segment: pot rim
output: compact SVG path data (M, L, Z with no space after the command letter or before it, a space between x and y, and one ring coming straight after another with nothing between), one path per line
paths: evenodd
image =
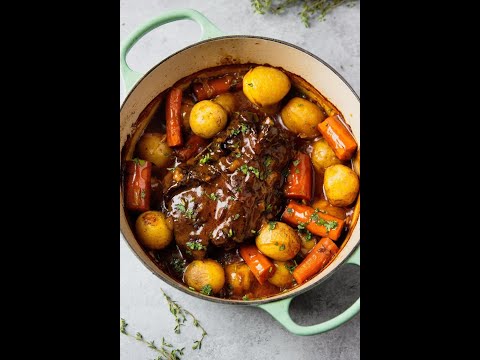
M356 244L351 249L348 255L340 262L336 264L335 269L324 276L315 281L306 283L297 288L293 291L287 291L281 295L278 294L267 298L246 301L242 300L226 299L209 296L191 290L180 284L167 275L159 273L143 260L140 255L133 249L122 230L122 226L120 226L120 231L124 241L126 242L130 249L146 268L161 280L173 287L187 294L203 300L223 304L243 306L252 306L280 301L289 298L293 298L310 290L327 279L343 264L344 264L360 245L360 239L358 239ZM267 37L250 35L225 35L197 42L178 51L165 58L148 70L134 85L128 92L122 102L120 109L121 112L129 97L149 74L153 72L156 68L169 59L186 50L205 43L228 39L257 39L275 42L284 45L291 47L308 55L324 65L334 73L347 87L357 99L360 103L360 97L342 75L337 72L333 67L319 57L304 49L296 45L277 39ZM358 219L355 226L359 226ZM123 193L120 194L123 201Z

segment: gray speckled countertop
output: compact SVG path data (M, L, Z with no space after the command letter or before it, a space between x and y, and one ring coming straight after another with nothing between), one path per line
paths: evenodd
M180 347L186 346L185 354L182 359L236 360L289 359L306 359L354 360L360 358L360 314L340 327L323 334L306 337L301 337L290 334L266 312L255 307L221 305L191 297L164 283L146 269L129 248L120 233L120 316L127 320L130 332L140 331L148 339L153 339L159 344L162 337ZM249 0L196 1L192 0L120 0L120 42L124 39L142 23L167 10L182 8L192 8L201 12L228 35L255 35L279 39L304 48L326 61L348 81L360 96L360 2L353 7L340 7L327 16L326 21L320 23L313 21L310 29L305 28L294 12L279 16L254 14ZM360 293L360 270L355 266L345 265L330 278L312 290L299 296L292 302L290 313L294 320L302 325L311 325L328 319L340 313L353 303ZM127 59L131 67L140 72L148 70L168 55L198 41L200 28L193 22L184 20L165 25L144 37L131 51ZM198 338L199 330L188 325L179 336L172 331L176 323L159 288L164 289L174 300L197 316L208 333L199 352L191 350L192 341ZM122 360L154 359L157 354L142 344L120 334L120 355ZM120 79L120 101L125 97L123 84Z

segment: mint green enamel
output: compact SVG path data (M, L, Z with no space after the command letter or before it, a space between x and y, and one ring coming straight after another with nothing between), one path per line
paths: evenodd
M329 320L322 323L310 326L302 326L294 323L289 314L289 307L293 298L288 298L276 302L259 305L258 306L269 313L289 331L294 334L299 335L313 335L325 332L335 328L345 323L357 314L360 310L360 298L352 305L342 313L332 319ZM347 263L354 264L360 266L360 247L358 247L354 253L346 262Z
M224 33L220 30L203 15L197 11L192 9L179 9L167 12L166 12L142 25L127 38L127 40L121 45L120 52L120 68L126 91L129 91L143 75L143 74L134 71L126 64L126 56L133 46L145 35L159 26L178 20L189 19L195 21L200 25L202 33L200 40L204 40L224 35Z

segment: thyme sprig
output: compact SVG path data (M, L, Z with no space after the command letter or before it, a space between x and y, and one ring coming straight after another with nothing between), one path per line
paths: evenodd
M181 355L184 355L184 348L179 349L175 348L172 344L166 342L163 336L161 345L157 346L154 341L155 340L150 341L146 340L142 334L138 332L134 335L128 333L126 329L128 325L125 319L121 318L120 321L120 332L125 335L138 341L143 343L153 350L159 353L159 354L155 360L181 360Z
M207 333L198 320L191 312L186 309L181 307L176 301L174 301L161 289L164 296L168 303L170 311L174 315L176 325L174 329L175 333L180 334L181 332L181 326L183 326L186 321L187 315L188 315L192 318L194 326L199 328L202 332L201 339L194 341L192 348L194 350L201 349L202 344L203 340Z
M294 8L301 9L298 14L305 27L310 27L310 21L314 16L319 21L324 21L327 14L337 7L345 4L349 7L355 6L354 5L355 0L251 0L251 4L255 12L260 14L264 14L268 12L276 15L281 14L287 11L287 9Z

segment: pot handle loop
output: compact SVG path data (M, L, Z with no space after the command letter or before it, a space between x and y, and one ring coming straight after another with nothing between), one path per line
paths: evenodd
M289 309L290 304L293 298L289 298L275 302L259 305L257 305L271 315L290 332L296 335L303 335L301 336L319 334L335 328L343 324L360 312L360 298L357 299L353 305L352 305L342 313L331 319L319 324L308 326L302 326L295 323L290 316ZM346 263L354 264L360 266L360 247L358 247L352 256L348 259Z
M200 25L202 33L200 40L204 40L224 35L222 31L220 30L201 13L192 9L177 9L179 10L168 11L157 17L150 20L135 30L124 42L121 46L120 51L120 68L125 87L127 91L131 89L136 82L144 75L131 69L126 62L126 56L133 46L145 35L159 26L178 20L189 19L194 21Z

